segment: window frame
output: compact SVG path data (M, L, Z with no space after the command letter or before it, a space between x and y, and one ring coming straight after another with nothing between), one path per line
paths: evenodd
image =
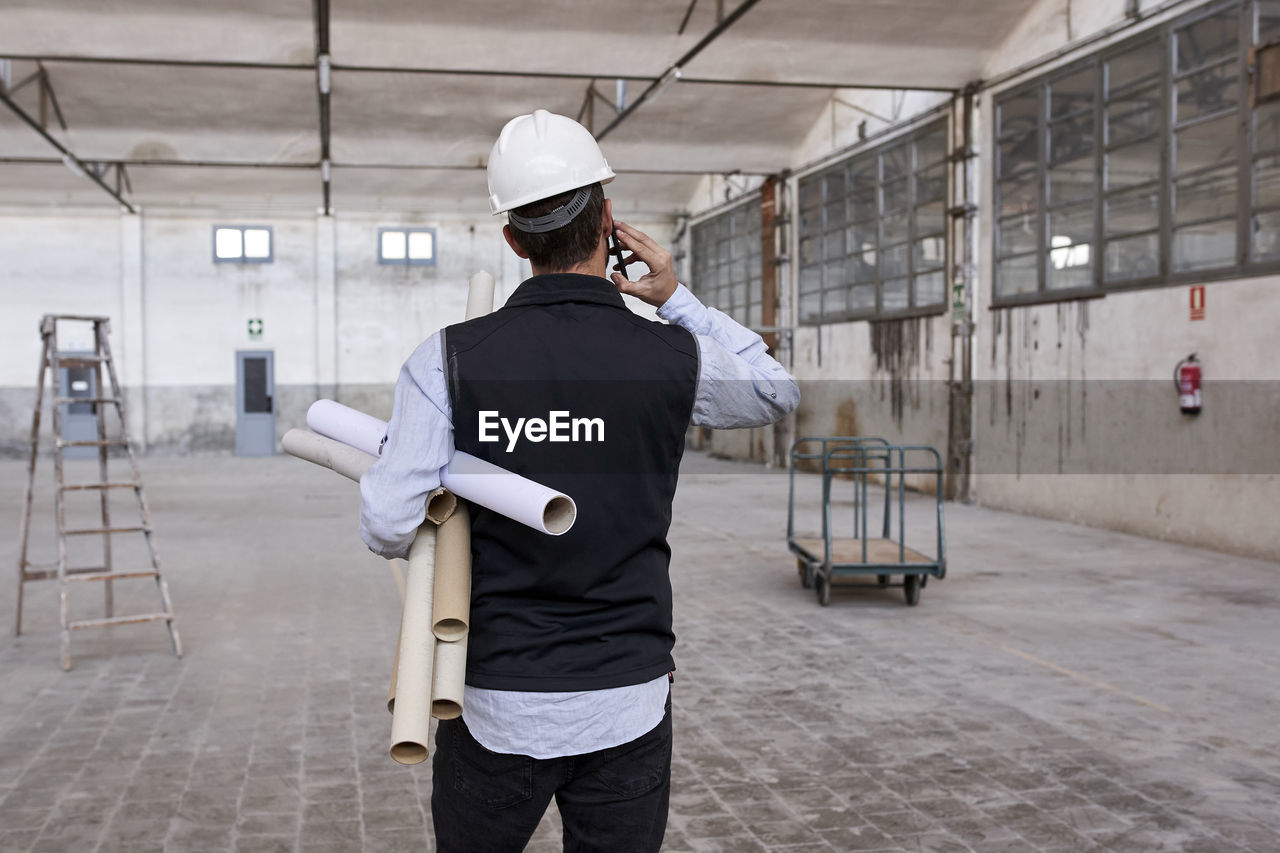
M749 329L763 326L764 281L762 255L762 194L757 191L694 221L689 225L690 269L690 290L706 305L721 311ZM740 256L734 254L734 243L740 236L732 232L722 237L717 231L723 227L731 232L736 216L745 216L742 244L744 250ZM736 280L732 274L734 263L740 259L745 264L746 276L744 280ZM725 281L707 282L708 272L718 272L722 267L726 270ZM740 307L733 298L734 289L740 286L745 287L746 298ZM726 246L726 258L722 261L718 258L721 243ZM704 251L708 239L714 247L711 251ZM753 321L753 313L759 315L761 322Z
M438 253L438 245L437 228L425 226L406 227L400 226L378 226L375 245L377 261L379 266L436 266ZM414 233L427 233L431 234L432 250L431 258L426 259L414 259L410 257L408 247L409 235ZM402 233L405 237L405 259L389 259L384 257L382 252L383 242L383 234L391 232Z
M933 114L905 127L891 138L861 148L796 177L796 283L797 301L812 293L803 289L807 269L818 269L818 313L816 318L806 318L797 302L796 325L813 327L834 323L887 320L941 315L947 312L951 261L952 219L951 199L952 169L952 129L949 116ZM806 239L821 243L838 230L844 237L841 282L833 287L826 280L824 269L834 261L823 251L817 259L806 262L803 249ZM900 182L906 185L901 211L896 205L892 213L906 216L906 240L886 241L886 187ZM866 203L867 196L854 191L858 184L851 178L856 170L869 168L874 175L868 215L858 220L849 212ZM927 238L941 239L941 262L924 268L917 259L917 243ZM868 281L852 281L847 265L856 258L863 258L869 251L875 255L875 272ZM920 280L940 274L942 283L938 301L918 305ZM906 281L906 307L885 309L885 284ZM942 172L941 197L922 201L919 192L921 181L934 170ZM926 162L920 161L918 143L936 134L942 138L942 159ZM855 287L869 286L875 290L874 306L855 310L849 307L849 297ZM801 200L815 181L818 185L814 212L818 216L817 231L804 231L808 209ZM942 205L941 229L921 231L921 210L936 204ZM848 235L856 225L871 229L875 236L874 248L849 246ZM885 250L905 252L905 270L900 275L886 273ZM886 157L905 151L904 173L886 178ZM844 295L844 309L830 310L825 303L830 292ZM835 204L844 208L838 229L828 221L829 212ZM833 177L840 175L841 198L828 198Z
M1221 0L1169 20L1028 79L1020 79L992 94L991 238L991 309L1104 297L1109 293L1263 276L1280 272L1280 260L1254 261L1253 227L1255 216L1277 208L1254 209L1254 178L1257 164L1266 152L1255 152L1256 110L1250 103L1251 77L1249 57L1259 33L1257 4L1235 0ZM1174 194L1175 99L1179 80L1220 63L1226 65L1236 62L1236 150L1235 251L1231 264L1199 270L1174 270L1173 261L1176 212ZM1152 231L1112 232L1115 237L1154 235L1157 241L1155 274L1108 282L1106 276L1108 237L1105 216L1109 194L1106 155L1112 148L1106 135L1107 107L1111 97L1106 80L1109 61L1151 42L1159 50L1157 128L1152 138L1159 140L1159 154L1157 227ZM1048 255L1048 137L1049 112L1046 93L1049 84L1091 64L1095 67L1094 129L1093 268L1090 286L1059 290L1048 289L1046 262ZM1037 188L1037 288L1030 293L1002 295L999 291L1001 184L999 108L1014 96L1030 89L1038 91L1036 184ZM1177 40L1175 34L1215 15L1232 11L1237 15L1236 49L1231 59L1213 60L1182 73L1176 69Z
M273 263L275 259L275 248L274 229L272 225L241 224L213 224L211 231L211 253L214 264L260 264ZM247 257L244 252L244 232L249 230L265 230L268 234L268 253L266 257ZM217 238L219 230L238 230L241 235L241 253L239 257L229 258L220 257L217 248Z

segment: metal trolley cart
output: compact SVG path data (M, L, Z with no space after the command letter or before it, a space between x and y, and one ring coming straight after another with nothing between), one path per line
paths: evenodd
M912 445L893 445L877 437L836 436L799 438L791 447L787 535L789 549L797 556L797 567L804 588L815 587L820 605L829 604L832 581L835 576L875 575L881 587L890 586L891 575L901 575L906 603L914 607L930 575L941 579L946 575L945 542L942 509L942 461L933 447ZM906 477L910 474L935 476L936 514L936 554L931 557L906 545ZM822 478L821 538L797 537L795 525L797 461L819 461ZM853 498L852 535L847 538L835 535L832 514L832 487L836 481L850 485ZM884 493L881 536L871 537L868 511L882 484ZM896 538L892 537L896 504ZM871 481L882 477L883 484Z

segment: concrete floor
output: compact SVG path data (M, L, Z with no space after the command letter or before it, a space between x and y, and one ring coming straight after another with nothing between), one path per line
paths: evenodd
M672 533L677 611L676 749L668 850L1159 851L1280 850L1280 682L1277 565L967 506L947 506L949 577L929 584L917 609L904 606L900 589L838 589L825 609L800 584L785 545L786 475L689 454ZM25 635L0 638L0 851L429 851L429 771L396 766L386 755L390 722L384 704L399 609L390 571L365 551L355 532L357 490L337 476L292 459L144 459L155 525L188 656L177 662L159 624L77 634L70 674L59 669L56 583L29 586ZM0 462L0 517L18 521L25 472L20 462ZM546 818L529 850L559 850L555 813ZM120 583L119 606L150 604L148 582L134 580L136 596ZM0 565L14 566L16 541L0 541ZM11 586L0 606L6 633L14 612ZM49 465L39 475L47 531ZM87 613L99 602L87 590L77 590Z

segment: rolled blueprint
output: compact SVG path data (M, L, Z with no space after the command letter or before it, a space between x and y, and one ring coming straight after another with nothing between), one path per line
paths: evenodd
M461 451L455 451L449 463L441 472L441 485L456 495L549 535L561 535L571 528L576 518L576 506L570 497ZM374 432L362 418L376 421L385 433L385 423L327 399L326 416L321 426L334 431L328 437L342 443L365 441ZM338 410L353 412L353 417L342 416ZM342 430L352 428L357 434L349 436Z
M375 457L381 455L381 446L387 430L387 423L367 414L327 399L319 399L309 407L306 418L308 427L315 432L340 441Z
M435 565L435 585L433 603L433 631L438 641L455 642L465 637L468 629L469 619L471 576L471 560L469 515L465 504L460 504L452 515L437 529Z
M330 469L348 478L357 482L372 464L377 461L377 457L344 443L308 430L294 428L286 432L282 439L282 446L287 453Z
M467 652L467 638L465 634L460 640L451 642L437 642L435 649L435 661L434 682L431 712L433 717L443 720L454 719L462 714Z
M492 312L493 306L495 284L493 276L487 272L480 270L469 279L468 297L465 315L467 320L486 315Z
M431 522L424 522L419 528L409 553L405 601L402 616L392 713L391 756L397 763L409 765L421 763L429 754L429 730L436 640L431 630L436 528Z

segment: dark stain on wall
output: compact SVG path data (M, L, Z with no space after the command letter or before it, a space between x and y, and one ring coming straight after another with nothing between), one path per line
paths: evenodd
M875 368L881 379L879 386L881 402L888 396L893 419L898 428L903 426L905 410L909 403L914 410L919 407L918 381L920 374L922 337L920 331L922 322L919 317L899 320L874 321L870 323L871 346L875 362ZM928 353L932 351L932 334L930 325L926 320L923 324L926 331L923 342Z

